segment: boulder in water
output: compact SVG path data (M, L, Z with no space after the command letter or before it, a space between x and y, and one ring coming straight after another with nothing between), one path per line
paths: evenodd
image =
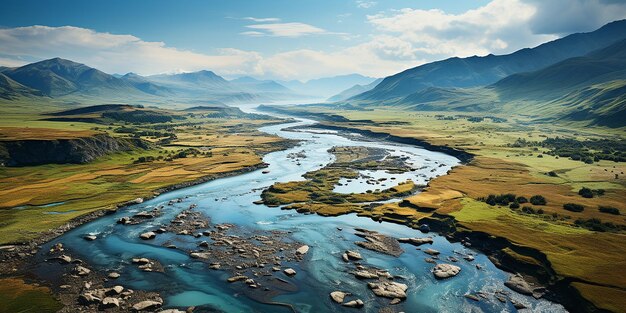
M437 279L444 279L452 277L458 275L461 269L460 267L453 265L443 263L445 264L439 264L435 266L432 272Z

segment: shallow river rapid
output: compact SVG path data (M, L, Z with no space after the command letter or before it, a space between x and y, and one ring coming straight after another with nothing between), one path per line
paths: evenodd
M238 231L271 230L291 231L291 237L312 247L303 262L288 265L298 271L296 276L288 277L279 271L276 275L297 283L298 292L278 296L274 301L292 304L298 312L375 312L390 300L377 297L367 288L367 284L347 272L348 266L341 258L341 254L347 249L360 251L366 264L386 269L392 274L402 276L409 287L407 300L396 306L399 312L516 312L511 302L501 303L493 297L476 302L463 296L468 293L484 292L490 294L497 290L506 290L517 300L531 308L533 312L565 312L560 305L514 293L503 285L508 274L498 269L481 253L470 250L458 243L452 243L434 233L425 234L405 226L358 217L354 214L335 217L309 215L253 204L260 196L261 190L275 183L301 180L304 173L319 169L334 160L328 150L334 146L361 146L383 148L395 155L406 156L415 171L399 175L376 172L364 173L376 179L398 177L394 182L412 179L417 183L425 183L434 176L443 175L452 167L460 163L456 158L441 153L428 151L418 147L378 141L359 140L356 136L343 137L331 132L321 132L306 128L316 121L299 119L294 122L260 128L264 132L301 141L300 145L287 150L270 153L263 158L269 165L267 175L260 170L236 176L224 178L163 194L143 203L124 208L68 232L50 243L63 242L75 256L83 259L91 268L104 272L114 270L123 274L115 283L131 288L159 291L165 302L163 307L207 306L223 312L290 312L289 308L259 303L239 294L225 281L229 274L222 271L209 270L207 265L190 258L185 252L160 246L167 240L174 241L179 248L194 248L198 240L190 236L181 236L165 233L150 241L142 241L138 235L169 222L181 211L196 203L198 210L210 217L212 224L231 223L238 225ZM395 237L434 237L432 248L441 252L441 261L457 252L475 254L475 261L469 262L456 255L459 261L454 264L463 268L458 276L445 280L436 280L431 273L433 265L424 261L427 255L410 244L401 244L405 252L398 258L357 247L353 242L363 240L353 234L356 227L374 230ZM176 198L184 198L183 202L165 207L163 215L139 225L116 225L118 218L156 207ZM366 303L363 309L345 308L331 301L329 293L335 290L348 290ZM393 185L388 178L385 185L368 185L365 178L342 182L343 186L337 186L336 192L363 192L368 189L388 188ZM165 266L165 273L145 272L128 263L130 259L139 256L155 259ZM306 157L295 160L287 155L304 151ZM99 238L93 242L82 239L87 234L95 234ZM285 130L295 126L301 126L298 131Z

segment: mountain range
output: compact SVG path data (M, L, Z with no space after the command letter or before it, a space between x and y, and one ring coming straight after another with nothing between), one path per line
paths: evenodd
M337 101L335 105L347 105L351 107L394 106L417 111L465 111L499 113L514 113L540 120L553 119L585 122L613 127L626 126L626 19L607 24L594 32L574 34L531 48L500 56L490 55L482 57L452 58L423 65L380 79L354 74L311 80L307 82L260 80L248 76L227 80L209 70L187 73L144 76L133 73L122 75L111 75L82 64L59 58L50 59L14 68L0 66L0 98L10 101L24 97L45 97L64 102L81 103L89 102L110 103L118 101L153 105L179 103L186 105L202 105L228 103L257 103L263 101L279 101L310 97L330 97L327 101Z
M327 99L327 101L332 101L330 102L346 100L352 97L370 90L377 86L377 85L384 79L380 78L375 80L368 84L363 85L357 84Z
M299 99L304 96L312 98L322 99L326 97L360 82L369 82L373 80L360 75L350 75L314 80L304 83L297 81L288 82L296 88L292 89L272 80L260 80L250 77L241 77L229 81L211 71L205 70L187 73L144 76L133 73L122 75L111 75L83 64L59 58L53 58L14 68L0 66L0 98L9 99L20 97L34 97L43 96L70 102L90 101L95 102L125 101L129 100L146 103L167 103L172 101L195 104L218 103L248 103L264 101L279 101Z
M338 105L369 107L376 106L393 106L414 111L454 111L496 113L513 113L541 120L583 121L589 124L617 127L626 126L626 19L610 23L593 32L572 35L544 44L532 49L523 49L510 55L463 58L453 58L424 65L387 77L372 89L345 100L336 100Z
M476 56L464 58L455 57L415 67L385 78L373 89L355 96L349 100L368 101L383 101L401 98L431 87L448 88L464 88L490 85L501 79L513 74L538 70L566 59L585 55L595 50L603 48L622 39L626 38L626 20L620 20L608 24L593 32L573 34L538 46L534 48L526 48L507 55L489 55L482 57Z
M371 83L377 79L375 78L369 77L358 74L352 74L348 75L343 75L310 80L305 82L297 81L299 80L285 81L280 81L280 83L299 94L316 97L322 99L326 99L356 85L366 85Z

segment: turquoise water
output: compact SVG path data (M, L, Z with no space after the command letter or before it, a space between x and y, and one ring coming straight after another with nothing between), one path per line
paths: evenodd
M268 154L263 160L269 164L269 174L262 174L261 170L233 177L225 178L164 194L141 204L131 206L76 228L50 243L62 242L75 255L97 270L121 272L122 276L115 282L130 288L159 291L164 298L166 307L202 306L223 312L290 312L287 308L259 303L242 295L224 280L229 276L226 272L209 270L206 264L193 260L184 252L163 247L164 243L170 241L182 249L195 248L199 239L165 233L148 242L139 240L139 234L167 223L181 211L193 204L210 218L212 223L232 223L238 225L238 231L271 230L291 231L291 237L312 247L303 263L290 264L299 274L289 279L298 285L298 291L278 296L273 300L293 305L298 312L352 312L356 310L340 306L330 301L329 292L336 290L349 291L365 301L365 307L359 312L376 312L390 300L374 296L365 283L348 273L349 266L340 259L344 250L359 250L365 259L363 263L386 269L392 274L403 276L409 287L407 300L396 306L398 311L411 312L515 312L511 303L504 304L492 298L476 302L464 298L463 294L483 291L508 290L503 284L508 275L495 267L486 256L432 233L435 241L431 248L441 251L442 259L457 252L477 254L474 262L461 259L456 264L463 269L457 277L441 281L436 280L431 273L433 265L425 262L425 253L410 245L402 244L405 252L398 258L359 248L353 242L361 239L354 235L354 228L359 227L377 231L396 237L424 237L419 231L400 225L376 222L353 214L336 217L322 217L315 215L306 215L251 203L260 199L261 190L278 181L302 180L303 173L318 169L333 161L333 156L326 151L333 146L344 145L378 147L409 156L419 178L425 181L437 175L442 175L460 162L453 157L415 147L381 142L359 142L329 133L296 132L283 130L287 127L309 125L314 121L302 120L293 123L265 127L260 130L287 138L302 140L302 144L294 148ZM116 219L161 205L178 198L184 198L183 202L165 207L163 215L141 225L117 225ZM514 298L530 307L533 312L564 312L561 306L550 302L516 294L509 290ZM166 267L164 273L139 271L129 260L139 256L157 260ZM303 151L307 157L297 160L287 158L288 153ZM95 234L99 239L87 242L82 238L87 234ZM39 271L44 276L49 275L45 263ZM482 271L476 268L476 264L482 265Z

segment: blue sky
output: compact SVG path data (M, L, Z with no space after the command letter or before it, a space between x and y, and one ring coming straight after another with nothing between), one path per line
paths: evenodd
M306 79L357 72L365 75L381 77L420 64L448 57L507 53L528 46L533 46L571 32L592 30L607 22L626 15L625 5L615 1L601 0L551 0L549 5L540 0L387 0L383 1L351 0L291 0L269 1L254 0L174 1L4 1L0 5L0 64L12 66L56 56L72 59L109 72L123 73L133 71L142 74L210 69L229 77L248 75L264 78L291 79Z

